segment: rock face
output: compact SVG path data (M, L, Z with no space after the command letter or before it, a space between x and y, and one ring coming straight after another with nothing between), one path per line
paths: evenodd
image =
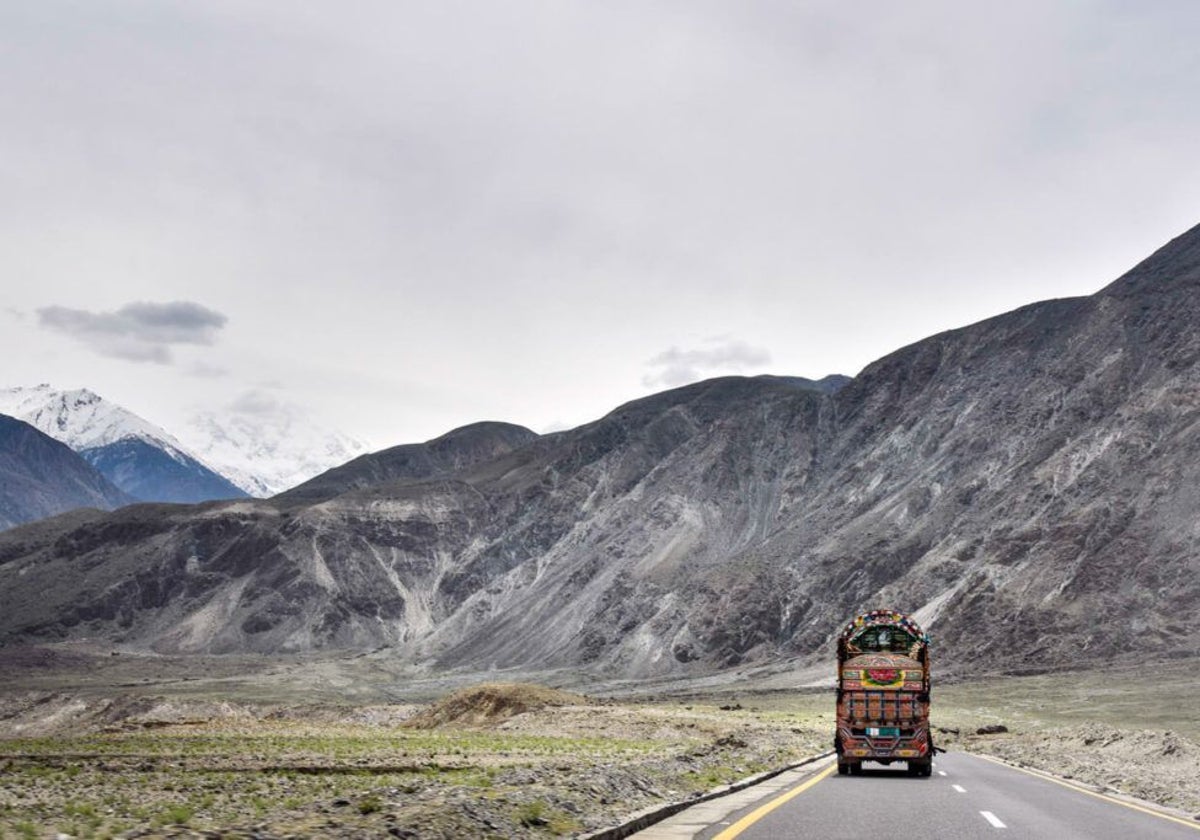
M0 530L78 508L98 508L109 510L134 501L130 497L115 487L70 448L17 419L0 414Z
M570 667L633 676L704 672L749 662L821 652L849 616L882 605L916 613L934 634L939 661L993 667L1073 664L1113 656L1196 656L1200 640L1189 625L1200 595L1200 227L1177 239L1110 286L1090 297L1045 302L916 343L876 362L840 389L772 377L714 379L633 402L584 427L541 437L497 424L484 424L427 444L366 456L273 500L172 508L136 506L88 521L16 529L0 538L0 634L11 641L89 634L170 651L297 650L394 645L396 655L445 667Z

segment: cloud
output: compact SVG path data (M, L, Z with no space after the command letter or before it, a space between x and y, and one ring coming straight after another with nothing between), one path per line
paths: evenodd
M26 313L18 308L9 306L4 308L4 310L13 320L24 322L27 318Z
M290 408L274 396L262 390L248 390L239 395L229 406L232 411L241 414L257 416L271 416L284 413Z
M643 377L643 384L649 387L674 387L719 374L736 373L768 364L771 359L769 352L762 348L752 346L744 341L725 336L707 339L705 347L694 349L681 349L674 346L650 359L647 364L656 370Z
M130 303L113 312L94 312L61 306L39 307L37 314L41 326L66 334L87 345L102 355L134 361L167 364L172 363L171 346L179 344L212 345L218 332L228 320L225 315L193 302L176 301L165 303L141 302Z
M224 366L210 364L202 361L190 364L184 372L189 376L202 379L217 379L226 377L230 375L230 370Z

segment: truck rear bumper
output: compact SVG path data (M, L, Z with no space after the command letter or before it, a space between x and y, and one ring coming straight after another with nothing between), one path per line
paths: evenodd
M925 730L910 731L899 737L873 736L860 734L861 730L852 734L850 728L839 728L835 746L840 757L851 759L867 760L914 759L924 758L933 754L928 734Z
M846 757L867 759L878 758L896 758L901 759L925 757L929 751L910 747L899 748L877 747L856 747L843 749L841 754Z

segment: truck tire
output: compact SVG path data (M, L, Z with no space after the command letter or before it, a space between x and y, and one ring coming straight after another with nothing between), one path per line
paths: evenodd
M848 763L838 762L837 769L839 775L848 775L850 771Z

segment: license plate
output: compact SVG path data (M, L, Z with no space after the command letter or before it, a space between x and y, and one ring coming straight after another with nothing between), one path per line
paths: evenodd
M874 736L899 737L899 729L895 727L880 727L878 728L867 728L865 733L869 736Z

